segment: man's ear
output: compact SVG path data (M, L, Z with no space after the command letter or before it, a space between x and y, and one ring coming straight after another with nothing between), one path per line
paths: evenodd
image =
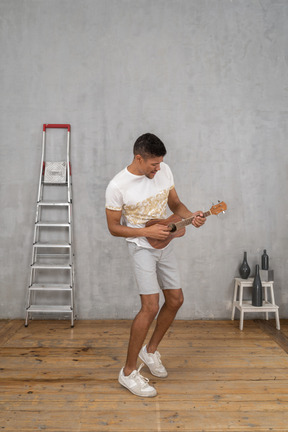
M135 155L135 160L139 163L141 163L143 161L143 157L139 154Z

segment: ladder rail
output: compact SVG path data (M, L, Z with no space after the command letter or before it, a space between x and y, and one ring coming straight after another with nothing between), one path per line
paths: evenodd
M45 154L46 138L46 129L45 132L43 127L42 138L42 148L41 157L40 170L39 181L38 190L37 201L38 203L41 199L42 193L42 178L44 174L45 167L44 158ZM37 218L37 213L36 216Z
M67 165L66 167L67 171L67 178L68 196L68 201L69 203L72 202L71 185L71 178L72 174L71 170L70 151L70 130L68 130L67 135L67 155L66 153Z

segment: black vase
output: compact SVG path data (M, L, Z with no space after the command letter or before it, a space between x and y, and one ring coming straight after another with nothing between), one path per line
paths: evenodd
M242 263L239 269L239 272L242 279L247 279L249 277L250 273L250 268L247 261L247 252L244 252L244 258Z
M262 286L261 279L259 273L259 265L256 265L255 268L255 275L252 288L252 305L258 307L262 307L263 303L262 292Z
M269 257L266 252L266 250L264 250L263 253L261 261L262 261L262 270L268 270L269 268Z

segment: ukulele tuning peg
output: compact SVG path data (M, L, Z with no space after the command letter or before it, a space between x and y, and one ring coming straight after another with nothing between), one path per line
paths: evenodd
M225 214L225 211L223 209L221 213ZM218 203L220 203L220 200L218 200Z

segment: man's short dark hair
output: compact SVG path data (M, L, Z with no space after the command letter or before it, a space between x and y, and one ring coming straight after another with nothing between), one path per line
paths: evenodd
M165 156L167 152L165 146L161 140L155 135L150 133L148 133L141 135L136 141L133 150L134 156L135 156L139 154L140 155L144 158Z

